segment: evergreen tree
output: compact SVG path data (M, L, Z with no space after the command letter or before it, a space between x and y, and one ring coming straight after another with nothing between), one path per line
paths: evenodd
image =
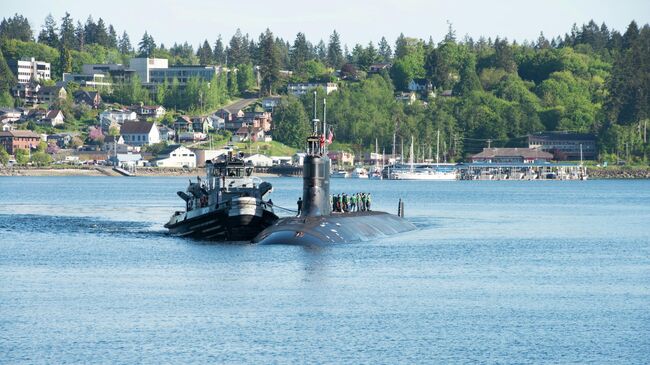
M112 24L110 24L108 30L108 38L107 47L114 49L117 48L117 35L115 30Z
M327 63L327 55L328 55L327 51L327 47L322 39L321 39L314 49L314 51L319 61L323 63Z
M156 44L152 36L148 34L148 33L146 30L139 44L139 56L142 57L153 57L155 49L156 49Z
M65 73L69 73L72 72L72 57L70 51L67 47L63 46L59 49L60 54L60 58L59 62L61 70L61 72Z
M225 58L225 53L224 46L223 44L221 35L219 35L215 43L213 51L213 58L215 63L219 65L223 65L226 63Z
M199 63L202 65L207 65L212 63L213 57L212 50L207 40L208 39L204 40L203 45L198 48L197 51L197 56L199 59Z
M128 34L124 31L118 42L118 50L119 50L121 54L126 55L131 53L132 51L132 47Z
M92 17L92 16L89 15L87 19L84 27L85 35L85 43L88 44L96 43L96 40L97 26L94 21Z
M0 39L16 39L21 41L28 42L33 41L33 33L30 25L28 20L21 15L15 14L14 16L7 19L3 18L2 22L0 22Z
M95 36L94 43L98 44L104 47L109 47L109 36L104 22L102 18L99 18L97 24L96 23Z
M2 50L0 48L0 93L9 92L11 88L15 85L16 81L15 77L11 71L7 63L3 54Z
M306 38L304 33L299 32L296 36L294 43L290 51L290 63L291 67L294 71L299 69L303 63L310 59L310 45Z
M75 38L75 31L73 21L69 13L66 12L64 17L62 18L60 32L60 44L61 48L69 50L74 48Z
M46 17L40 33L39 32L38 41L40 43L42 43L57 49L59 40L57 32L58 32L58 28L55 20L51 13L46 16Z
M78 22L77 20L77 25L75 29L75 49L81 51L83 51L84 47L86 43L85 38L85 29L79 20Z
M327 49L327 64L331 67L338 69L341 67L344 62L344 58L342 52L340 38L338 33L334 30L330 37Z
M378 53L381 58L382 63L383 62L390 62L392 57L392 50L390 46L385 37L382 36L378 46Z
M394 59L399 59L403 57L407 54L407 42L405 37L402 32L400 34L396 40L394 57L396 58Z
M261 90L262 95L272 95L276 84L279 78L280 64L281 61L279 51L272 32L268 28L265 32L261 34L259 39L260 55L260 64L259 62L261 81Z
M249 48L248 40L244 38L242 34L240 29L237 29L235 33L231 39L229 44L227 56L227 61L228 65L236 65L246 63L248 62L248 46Z

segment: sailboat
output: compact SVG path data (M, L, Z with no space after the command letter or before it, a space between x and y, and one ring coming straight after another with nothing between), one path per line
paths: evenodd
M436 159L436 164L414 164L414 139L412 136L412 141L410 149L409 169L407 170L395 171L392 175L392 179L403 180L425 180L448 181L458 180L458 170L456 169L454 164L442 163L439 162L439 140L440 134L438 130L437 140Z
M372 180L382 180L383 178L382 172L383 168L381 167L380 166L378 156L378 142L376 138L375 149L375 159L376 163L375 164L375 169L369 177ZM382 152L382 165L384 160L384 155Z

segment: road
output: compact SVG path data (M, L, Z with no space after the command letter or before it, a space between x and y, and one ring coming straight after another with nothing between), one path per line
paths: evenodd
M245 99L241 99L234 102L222 108L232 111L235 111L243 109L258 100L258 98L249 98Z

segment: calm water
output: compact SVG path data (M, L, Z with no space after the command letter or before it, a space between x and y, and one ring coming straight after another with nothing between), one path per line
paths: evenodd
M162 225L173 211L183 205L174 192L185 188L186 178L34 177L4 177L0 179L0 363L388 363L650 363L650 181L524 182L416 182L332 180L334 191L371 191L376 209L396 212L398 197L405 199L407 217L421 228L418 232L376 241L315 248L302 247L208 244L165 236ZM277 205L293 208L300 191L301 179L270 179L276 188L271 197Z

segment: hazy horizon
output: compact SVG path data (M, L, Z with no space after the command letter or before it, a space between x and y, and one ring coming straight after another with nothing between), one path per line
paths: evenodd
M427 40L430 36L437 43L445 36L450 22L460 40L466 35L476 39L481 36L494 38L498 36L519 42L536 40L541 31L549 39L568 33L574 23L581 25L593 19L599 25L604 22L610 30L615 29L623 33L633 19L642 26L650 21L650 1L630 0L623 7L619 2L578 0L569 2L557 0L543 2L504 0L498 4L476 1L449 2L408 0L396 1L383 0L350 2L334 0L322 4L300 3L284 0L274 2L272 8L258 0L250 1L243 11L239 2L206 2L191 0L180 3L170 0L160 0L155 9L145 2L114 0L108 8L97 8L92 2L82 3L65 0L54 5L43 0L37 0L27 3L11 0L4 5L3 18L18 13L28 18L36 37L48 13L54 15L58 25L66 10L77 21L84 23L90 14L96 21L100 17L108 24L113 24L119 36L125 29L135 47L146 30L153 36L157 44L163 43L168 47L175 43L187 42L195 47L206 39L212 46L220 33L225 44L238 29L256 39L268 27L278 36L292 43L297 32L303 32L312 43L327 39L335 28L341 36L341 42L351 48L357 43L365 45L371 41L377 43L384 35L392 46L398 34Z

